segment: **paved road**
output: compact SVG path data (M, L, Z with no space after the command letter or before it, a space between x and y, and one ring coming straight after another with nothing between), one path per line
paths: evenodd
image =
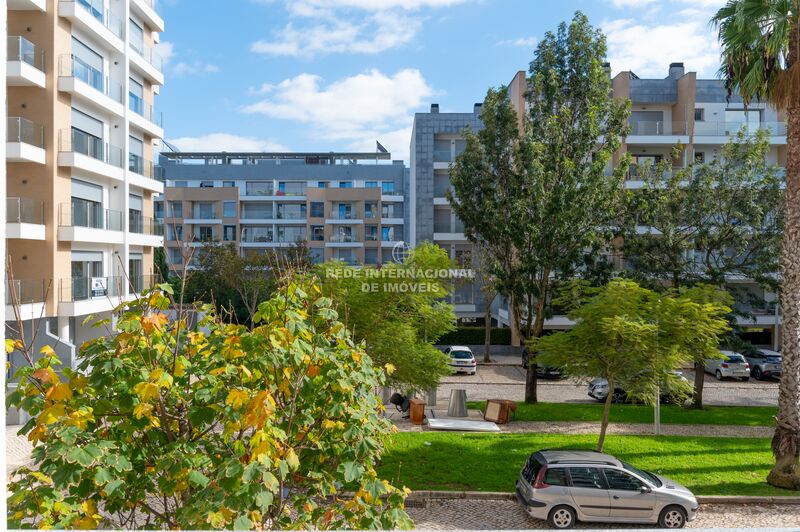
M548 527L546 522L531 518L515 503L507 500L497 501L451 500L422 501L424 507L408 507L407 511L415 523L417 529L440 530L466 529L471 530L504 529L543 529ZM800 531L800 508L796 505L703 505L694 521L688 524L688 528L762 528L791 527ZM579 523L577 528L647 528L647 526L591 523L587 524Z
M518 401L524 400L525 371L521 366L509 365L483 365L478 367L477 375L456 375L444 378L437 392L437 400L447 402L451 390L457 388L466 389L468 400L480 400L492 398L503 398ZM704 402L709 405L746 406L777 406L778 388L778 380L757 381L751 378L749 382L733 381L718 381L712 376L706 375L704 390ZM587 386L571 380L539 380L538 389L539 400L543 402L595 402L587 394ZM694 372L684 370L684 375L691 383L694 379Z

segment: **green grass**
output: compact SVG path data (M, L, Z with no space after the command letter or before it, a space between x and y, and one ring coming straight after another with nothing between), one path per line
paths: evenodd
M425 433L396 433L378 468L380 477L415 490L456 490L512 492L521 467L530 453L547 448L570 448L593 449L597 442L597 435L522 434L493 434L425 432ZM666 476L686 486L699 495L798 495L798 493L769 486L765 481L773 463L769 439L729 438L629 436L613 435L607 437L604 451L637 466Z
M665 424L696 424L719 425L774 426L777 407L758 407L754 406L742 407L706 407L701 410L685 408L675 405L661 405L661 422ZM600 422L602 417L603 404L563 403L539 403L535 404L517 403L517 409L513 421L563 421ZM653 423L653 407L644 405L613 404L610 413L610 421L620 423ZM469 408L483 410L485 402L468 402Z

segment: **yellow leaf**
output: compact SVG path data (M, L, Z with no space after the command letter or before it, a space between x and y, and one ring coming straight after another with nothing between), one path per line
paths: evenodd
M65 415L65 405L62 403L58 403L44 409L40 414L37 419L39 424L47 425L59 420L59 419Z
M28 434L27 438L31 443L36 444L37 441L45 442L46 431L46 427L43 425L38 425Z
M81 392L85 389L88 384L88 380L82 376L77 376L72 378L70 382L73 389L79 392Z
M320 374L320 370L319 366L315 365L310 365L312 366L309 366L307 371L307 375L312 378Z
M41 368L33 372L33 377L40 381L40 382L44 384L51 383L56 383L60 380L58 376L52 368L49 367L45 368Z
M5 341L5 345L6 353L8 354L12 353L15 349L15 341L12 339L6 339Z
M52 347L49 345L45 345L39 350L40 354L47 356L56 356L56 354Z
M134 386L134 391L141 399L143 401L147 402L158 397L158 386L152 383L146 382L142 382Z
M392 375L396 369L397 368L393 365L389 363L386 363L384 367L388 375Z
M351 356L352 356L352 358L355 362L360 363L362 359L362 356L360 352L354 351Z
M181 377L185 375L185 367L181 360L179 360L181 359L177 360L175 366L174 375L177 377Z
M226 399L226 403L236 409L239 409L249 398L248 393L242 390L236 389L232 389L229 393Z
M51 401L55 402L64 401L68 400L72 398L72 391L67 383L61 383L49 388L46 394L46 398Z
M140 403L135 407L133 412L136 419L140 419L143 417L149 417L149 416L153 410L153 405L148 403Z

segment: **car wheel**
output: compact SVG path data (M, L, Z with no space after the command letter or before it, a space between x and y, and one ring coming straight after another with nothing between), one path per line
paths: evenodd
M576 516L575 511L570 507L565 505L561 505L553 508L550 512L547 519L548 523L552 528L561 529L568 529L574 527L576 520Z
M615 403L623 403L626 397L624 393L618 391L614 391L612 401Z
M686 512L681 506L669 506L662 510L659 517L658 523L661 528L683 528L686 523Z
M756 366L757 367L753 368L752 375L756 380L762 380L763 376L762 371L760 367Z
M721 381L723 379L722 372L721 374L720 370L716 370L715 375L716 379Z

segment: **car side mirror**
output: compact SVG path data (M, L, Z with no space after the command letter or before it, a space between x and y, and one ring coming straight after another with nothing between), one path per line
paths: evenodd
M652 491L650 487L644 485L640 487L640 492L644 494L649 493Z

